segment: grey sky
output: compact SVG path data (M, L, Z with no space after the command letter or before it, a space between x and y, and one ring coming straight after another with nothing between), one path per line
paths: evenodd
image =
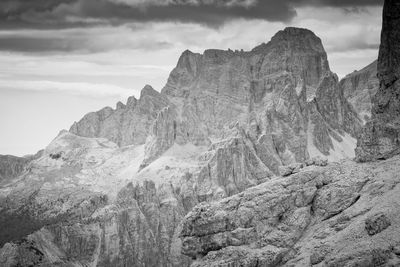
M249 50L260 43L267 42L278 31L287 26L295 26L309 28L321 38L326 49L332 70L342 76L356 69L360 69L376 59L380 36L382 0L355 0L351 1L317 0L169 0L1 0L0 5L0 126L0 154L12 154L21 155L35 152L49 143L61 129L66 128L86 113L107 105L112 106L119 100L125 101L129 95L138 95L144 84L150 84L160 91L182 51L189 49L195 52L201 52L208 48Z

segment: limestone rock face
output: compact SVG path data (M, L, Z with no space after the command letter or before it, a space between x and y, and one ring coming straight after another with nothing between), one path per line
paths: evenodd
M154 90L151 86L147 85L142 90L138 101L133 96L129 98L126 105L118 103L115 110L109 107L103 108L102 110L85 115L79 122L75 122L70 128L70 132L85 137L95 137L106 138L120 146L144 144L148 135L152 122L156 117L158 112L163 108L169 105L169 101L158 92Z
M335 159L347 156L351 157L355 152L346 153L335 144L343 143L343 137L355 146L354 138L360 127L361 122L356 113L349 105L335 75L330 72L327 56L319 38L309 30L296 28L287 28L277 33L267 44L262 44L249 52L237 51L207 50L202 54L197 54L187 51L183 53L162 92L176 103L180 103L182 114L190 112L191 116L207 133L211 139L218 139L223 135L227 125L238 122L248 131L256 148L257 155L270 170L277 174L279 166L304 161L311 156L325 156ZM333 137L337 142L333 142Z
M340 81L340 86L344 87L344 94L346 98L351 104L364 122L368 121L371 117L372 107L372 101L379 87L379 81L377 75L377 61L375 61L358 72L356 71L348 75Z
M378 262L382 265L399 264L400 260L393 250L393 244L400 244L400 229L399 204L400 199L396 195L400 189L395 173L399 171L400 157L389 160L367 165L349 161L338 164L331 164L326 167L307 167L299 173L287 177L274 179L238 194L215 203L198 205L185 217L180 235L182 239L182 252L195 260L192 266L256 266L261 263L265 266L307 266L319 264L318 266L373 266Z
M399 46L400 42L400 19L398 15L400 11L400 4L396 1L385 1L381 39L381 43L378 62L378 76L380 83L379 89L375 96L373 101L372 120L366 124L358 140L356 152L357 160L362 161L367 161L387 158L399 153L400 149L399 143L400 129L400 100L399 96L400 88L400 50Z
M343 90L338 83L338 78L334 73L329 73L324 76L320 83L316 93L316 102L318 111L330 127L333 130L342 135L346 132L353 136L357 134L360 129L360 122L359 118L348 101L345 98Z
M309 115L309 130L312 137L310 141L323 155L329 155L331 150L335 150L334 142L335 143L343 142L347 138L345 134L356 137L361 128L361 121L357 114L344 96L343 88L338 83L338 79L335 73L328 72L322 79L317 89L315 98L308 103Z

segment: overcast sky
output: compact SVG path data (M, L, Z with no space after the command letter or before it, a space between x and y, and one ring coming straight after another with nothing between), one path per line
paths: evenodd
M382 0L143 0L0 0L0 154L26 155L34 153L48 144L61 129L68 129L72 123L88 112L97 110L105 106L114 106L119 99L125 102L129 95L138 96L141 88L150 83L156 90L161 90L169 74L183 51L187 49L199 53L209 48L250 50L258 44L269 41L276 32L288 26L304 27L312 30L321 38L327 51L331 69L341 77L370 63L377 58L381 26Z

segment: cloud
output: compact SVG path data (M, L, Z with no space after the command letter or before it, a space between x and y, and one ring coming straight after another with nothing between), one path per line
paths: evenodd
M296 3L297 1L298 5L304 6L325 7L353 7L374 6L379 6L383 5L383 0L297 0L291 2Z
M260 0L37 0L33 1L21 0L3 0L0 4L0 28L61 28L89 26L104 24L110 25L121 24L128 22L143 22L166 21L193 22L207 25L213 27L218 27L225 23L234 19L260 19L268 21L276 21L287 22L292 20L296 15L296 8L305 6L324 7L339 7L351 12L357 12L366 6L381 6L384 0Z
M212 28L219 28L227 23L240 19L290 23L297 15L297 9L304 7L330 7L339 8L348 13L359 13L366 12L366 7L375 6L382 6L384 0L257 0L33 0L1 0L0 5L0 29L56 29L87 28L103 26L117 26L131 23L168 22L193 23L205 25ZM75 44L67 44L65 49L60 49L61 40L48 38L51 48L55 50L74 50ZM32 42L35 50L40 50L40 41L33 38ZM15 38L6 42L10 44L17 42L19 38ZM23 46L17 45L20 50L28 50Z
M72 29L64 30L36 30L0 31L0 51L28 52L33 53L75 52L76 53L95 53L113 50L127 49L142 50L159 50L168 49L174 45L164 40L155 40L149 36L141 35L139 39L133 32L133 30L127 27L97 27L95 28Z
M366 7L366 12L349 14L340 9L329 7L318 8L314 7L304 7L298 10L298 17L292 23L295 25L313 30L322 39L328 54L339 52L349 52L359 50L378 50L380 41L380 36L382 20L382 7Z
M213 27L217 27L228 21L239 18L252 19L261 19L269 21L289 21L297 14L289 1L265 0L261 1L253 0L151 0L147 1L139 0L41 0L34 1L17 0L3 0L0 4L0 28L62 28L88 26L103 24L113 25L131 22L175 21L184 22L191 22L203 24Z
M132 95L132 91L126 88L110 84L98 83L70 82L61 82L42 80L38 81L34 80L28 81L4 81L0 80L0 88L4 89L32 91L38 91L36 92L45 91L58 93L61 92L81 96L88 96L98 98L117 97L126 98L131 95Z

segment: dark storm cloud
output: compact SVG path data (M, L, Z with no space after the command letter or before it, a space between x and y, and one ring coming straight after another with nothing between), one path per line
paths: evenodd
M189 22L205 24L213 27L221 25L225 22L236 18L253 19L263 19L271 21L290 21L296 14L294 8L284 1L269 0L265 1L238 1L216 0L209 1L177 0L171 1L165 0L145 2L124 0L67 0L64 2L60 0L52 1L41 0L37 2L26 0L19 0L15 3L9 0L0 4L1 11L0 16L0 27L5 28L52 28L75 27L78 25L102 23L113 24L118 24L129 22L172 21Z
M262 0L146 0L28 0L1 0L0 5L0 28L63 28L82 26L89 26L100 23L113 24L119 24L127 22L170 21L191 22L204 24L214 27L220 26L227 21L237 18L252 19L258 19L287 22L296 16L295 8L302 6L324 6L348 8L354 8L373 5L381 5L383 0Z
M296 1L290 1L293 3L300 3L301 5L318 6L340 7L347 7L368 6L372 6L383 5L383 0L300 0Z
M84 50L91 52L103 51L111 48L96 42L96 36L68 36L54 35L54 30L63 29L121 25L132 22L138 22L142 24L148 22L157 22L172 21L201 24L215 28L220 26L229 21L240 18L245 19L260 19L270 21L290 22L296 15L296 8L305 6L322 7L333 7L342 8L347 12L357 12L367 6L382 5L383 0L0 0L0 30L6 30L16 34L0 35L0 50L26 52L43 52L62 51L66 52ZM155 49L162 49L172 45L164 42L149 42L144 47ZM39 36L19 32L25 29L50 30L44 32ZM141 50L140 45L129 43L130 47L136 47Z

